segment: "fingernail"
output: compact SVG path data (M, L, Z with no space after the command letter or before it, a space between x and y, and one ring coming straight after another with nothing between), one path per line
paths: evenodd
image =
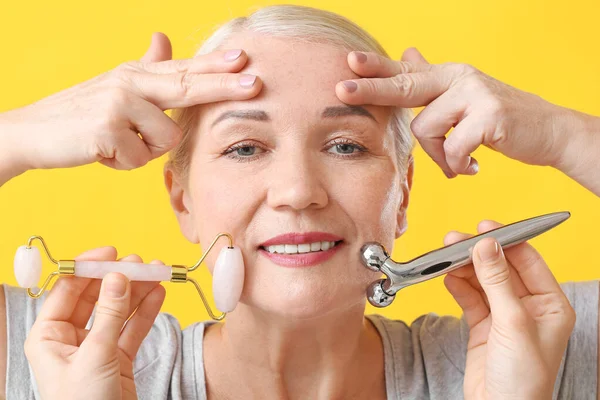
M251 88L254 84L256 80L256 76L252 75L245 75L239 78L239 83L242 87L247 88Z
M355 92L357 89L358 85L353 81L343 81L345 88L349 93Z
M477 162L474 162L469 168L468 170L469 174L475 175L476 174L479 172L479 166Z
M466 161L467 159L466 166L466 170L470 170L469 169L471 165L472 158L471 156L467 156Z
M227 51L224 55L224 59L227 61L233 61L240 57L241 53L242 55L242 50L240 49L234 49L236 50L231 50Z
M483 248L479 248L478 254L480 258L483 262L490 262L494 261L499 258L500 254L500 248L497 242L495 240L493 246L483 246Z
M359 63L365 63L367 60L367 56L365 53L356 51L355 54L356 58Z
M110 274L104 278L102 284L102 289L105 294L109 297L115 298L119 298L123 297L126 291L126 285L123 279L120 279L120 277Z
M449 179L455 178L457 176L454 172L446 171L444 169L443 173L444 171L445 176Z

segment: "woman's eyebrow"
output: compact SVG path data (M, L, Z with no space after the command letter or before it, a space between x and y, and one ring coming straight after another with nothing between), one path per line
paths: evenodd
M323 118L333 118L353 115L358 116L364 116L369 118L376 122L378 122L373 115L365 108L361 106L351 105L345 105L339 106L327 107L324 111L322 115Z
M326 107L322 114L322 118L334 118L348 116L362 116L367 117L377 122L374 116L365 108L361 106L349 105L345 105L341 106ZM271 120L269 116L265 111L259 110L234 110L230 111L227 111L221 114L211 125L212 128L219 123L227 119L245 119L257 121L267 122Z
M257 121L263 121L267 122L270 121L270 117L268 115L265 111L257 110L234 110L232 111L227 111L223 113L212 123L211 127L213 127L220 122L229 118L246 119Z

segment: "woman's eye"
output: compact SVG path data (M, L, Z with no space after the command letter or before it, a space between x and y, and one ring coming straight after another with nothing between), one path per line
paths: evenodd
M240 147L235 150L237 155L242 157L246 157L251 156L255 154L256 148L255 146L242 146L244 147Z
M356 148L355 147L354 145L346 144L337 144L339 145L335 145L336 150L343 154L350 154L354 152Z
M350 155L364 151L364 149L360 146L355 144L349 143L338 143L329 148L328 151L335 154L344 155Z
M222 154L228 157L238 161L249 161L259 157L264 150L258 146L248 143L239 143L241 144L234 145L227 149Z

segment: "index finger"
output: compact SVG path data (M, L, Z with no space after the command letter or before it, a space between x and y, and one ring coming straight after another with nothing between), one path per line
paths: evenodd
M66 321L70 319L79 301L80 296L90 283L92 279L75 277L64 277L58 279L49 293L38 315L37 320L44 321ZM110 246L90 250L75 258L75 260L114 261L117 255L117 251L114 247Z
M387 78L362 78L340 82L336 86L336 93L339 99L348 104L354 105L367 104L385 106L393 106L407 108L426 106L449 89L452 81L445 73L436 70L430 71L400 74Z
M188 72L189 73L203 73L238 72L245 66L248 60L247 54L242 50L231 49L233 50L220 50L205 54L198 55L192 58L184 59L167 60L156 62L150 62L130 63L129 65L147 72L157 74L167 74Z
M145 73L135 73L130 76L134 92L142 98L163 110L177 108L183 108L201 104L230 100L246 100L254 97L262 90L262 82L260 78L254 75L237 73L225 73L201 74L186 72L167 74L151 74Z
M396 61L389 58L373 52L361 52L355 51L348 54L348 64L354 73L362 77L381 77L379 78L391 77L400 74L431 71L435 66L428 64L409 62L411 61Z

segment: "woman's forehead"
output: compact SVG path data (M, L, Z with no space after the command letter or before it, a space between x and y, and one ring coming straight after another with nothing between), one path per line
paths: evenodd
M349 68L347 61L348 50L330 44L312 43L295 39L274 37L260 34L238 34L221 46L224 49L242 48L248 54L249 62L241 72L259 76L263 83L263 88L258 96L250 100L218 103L204 110L206 114L220 114L226 110L244 109L249 107L270 110L282 114L287 110L292 114L320 117L325 110L346 105L338 99L335 93L336 84L343 80L359 77ZM381 107L366 106L364 107L380 121L385 120L389 110L385 110Z
M240 48L246 51L250 60L241 72L260 76L270 90L280 93L289 92L321 92L335 95L333 91L336 83L342 80L355 78L358 76L352 72L347 63L347 50L329 44L311 43L297 39L276 37L260 34L240 34L231 39L227 44L227 48Z

